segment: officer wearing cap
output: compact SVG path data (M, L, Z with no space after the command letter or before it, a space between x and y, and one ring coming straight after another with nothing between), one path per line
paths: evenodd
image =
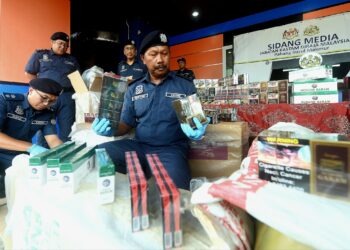
M40 78L31 80L29 89L27 95L20 94L4 93L0 95L0 183L0 197L4 197L4 185L3 181L5 169L12 165L12 160L16 155L27 152L33 155L46 151L47 149L35 144L31 143L32 137L38 130L42 131L50 147L56 147L63 142L57 137L55 114L48 108L55 103L62 90L61 85L51 79L45 78Z
M97 134L106 136L115 135L123 135L135 127L135 139L126 139L105 143L98 146L106 149L117 168L117 172L126 173L125 152L130 151L136 151L145 172L149 175L149 170L145 156L145 154L156 153L159 157L164 166L178 188L188 189L191 176L188 165L187 156L189 148L188 139L200 140L204 133L207 125L198 124L198 130L184 130L178 120L175 112L172 106L172 101L196 93L196 88L192 82L184 78L177 76L175 72L170 72L169 66L170 62L170 51L166 34L160 31L153 31L146 36L143 40L140 47L140 52L143 63L147 66L148 72L145 76L138 79L130 84L125 95L118 131L112 131L110 125L110 121L105 119L95 119L92 128Z
M128 78L130 80L134 80L141 77L142 76L147 72L147 69L144 64L136 59L137 53L135 42L132 40L127 40L124 44L123 48L123 52L126 58L126 60L125 61L121 61L118 65L117 74L124 77Z
M67 141L72 126L75 120L75 102L72 98L74 90L67 75L75 71L80 69L78 62L75 57L67 53L69 46L69 36L63 32L54 32L51 37L51 49L36 50L30 58L25 67L25 74L29 79L42 78L49 78L54 80L62 86L63 92L60 96L54 108L56 112L57 119L59 130L59 136L62 141ZM39 135L38 140L42 139Z
M188 79L192 81L195 79L195 76L193 71L189 69L186 68L186 59L184 58L179 58L177 61L179 68L176 72L178 76L180 76Z

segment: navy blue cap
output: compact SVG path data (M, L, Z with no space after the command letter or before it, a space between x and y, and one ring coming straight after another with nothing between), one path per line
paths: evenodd
M53 80L48 78L35 78L37 79L32 79L29 83L29 85L33 88L48 94L53 94L51 95L59 96L62 90L62 88L60 84Z
M182 61L186 63L186 59L184 58L180 58L176 61L178 62Z
M155 46L168 46L168 40L167 35L163 32L159 30L155 30L146 35L142 42L141 41L140 50L140 54L144 54L147 50L149 48Z
M130 39L128 40L125 42L124 41L123 47L128 46L126 45L131 45L135 47L135 41Z
M51 40L55 41L56 40L62 40L68 42L69 42L69 37L66 33L62 32L55 32L53 35L52 33Z

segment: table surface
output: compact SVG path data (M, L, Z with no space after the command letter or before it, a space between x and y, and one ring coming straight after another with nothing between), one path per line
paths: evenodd
M36 187L31 185L26 178L20 177L16 182L16 193L13 205L7 219L7 230L11 232L12 246L15 249L124 249L163 249L162 242L162 221L159 210L150 214L150 228L143 231L132 233L131 228L131 207L129 186L127 176L122 174L116 174L116 199L114 203L106 205L99 205L97 197L97 174L94 170L87 177L77 193L73 195L62 195L62 193L46 187ZM204 230L198 221L188 210L181 217L184 245L178 249L209 249L211 244Z

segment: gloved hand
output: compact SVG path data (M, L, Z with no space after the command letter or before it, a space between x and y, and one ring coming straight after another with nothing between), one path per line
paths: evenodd
M94 132L98 135L105 136L112 136L112 132L109 119L103 118L100 120L99 118L95 118L94 122L92 124L92 128Z
M194 117L193 120L197 128L198 129L193 129L189 124L185 123L181 123L181 127L186 136L193 140L201 140L210 121L210 119L211 118L207 117L207 121L205 124L201 124L198 118Z
M39 145L35 144L32 145L32 146L27 149L27 152L31 153L30 154L30 156L34 156L43 152L48 151L48 149Z

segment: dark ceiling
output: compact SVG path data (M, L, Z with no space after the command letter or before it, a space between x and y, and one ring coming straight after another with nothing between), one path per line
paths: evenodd
M213 0L208 1L194 0L145 0L141 1L135 0L101 0L92 2L84 0L71 0L71 7L72 33L84 31L108 31L117 33L124 29L127 29L126 21L130 24L134 22L142 23L153 29L162 29L171 36L189 32L201 28L242 17L302 1L290 0L237 0L233 1ZM192 18L191 14L193 9L199 10L201 14L197 19Z

